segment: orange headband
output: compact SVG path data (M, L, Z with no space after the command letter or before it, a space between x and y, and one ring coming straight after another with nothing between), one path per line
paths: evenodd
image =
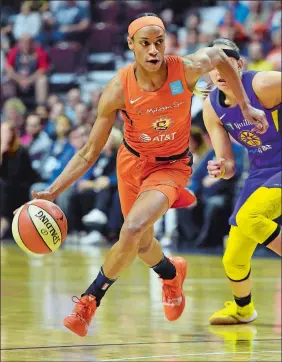
M153 16L146 16L139 18L130 23L128 30L129 36L132 38L137 31L146 26L153 25L155 25L161 27L165 32L165 27L161 19L157 17Z

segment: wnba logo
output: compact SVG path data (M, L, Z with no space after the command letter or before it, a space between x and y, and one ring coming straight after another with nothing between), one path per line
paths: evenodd
M143 133L141 134L140 135L140 139L141 141L147 143L145 142L150 142L151 141L151 137L148 135Z

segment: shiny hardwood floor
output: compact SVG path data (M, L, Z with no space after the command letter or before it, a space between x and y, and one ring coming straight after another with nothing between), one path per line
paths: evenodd
M72 309L71 295L79 295L92 281L98 271L107 250L95 247L85 248L67 245L52 255L41 257L35 257L24 254L16 245L4 244L1 247L1 319L1 361L242 361L281 361L281 265L279 259L254 259L252 267L254 284L253 293L259 317L253 324L224 327L210 327L207 322L210 314L224 304L231 296L223 271L220 256L185 255L189 265L188 277L185 283L185 293L187 297L187 304L183 316L176 322L167 322L164 317L161 302L161 289L158 278L137 259L109 291L95 317L89 335L84 338L77 337L63 327L62 320Z

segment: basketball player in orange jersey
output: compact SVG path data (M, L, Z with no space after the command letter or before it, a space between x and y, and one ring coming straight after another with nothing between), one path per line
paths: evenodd
M182 287L186 276L187 265L182 257L167 258L163 253L160 244L154 237L153 224L171 207L178 207L185 199L186 204L190 203L189 196L183 190L191 174L192 156L188 149L191 120L190 112L192 93L199 78L216 67L233 90L245 117L263 132L267 128L264 113L252 107L239 78L223 51L218 48L205 48L192 55L181 58L177 56L164 56L165 48L165 28L161 19L151 12L141 15L129 25L128 46L135 54L135 62L118 72L106 87L99 101L98 116L87 143L73 158L62 173L46 191L32 194L36 198L53 200L84 174L97 159L110 133L115 121L117 111L121 110L124 121L124 141L118 152L117 165L118 185L123 214L125 218L119 240L110 250L96 279L76 302L73 312L64 319L64 325L78 335L85 336L92 318L104 295L108 289L117 279L125 268L130 265L137 256L157 273L162 281L164 313L167 319L171 321L178 319L185 308L185 298ZM181 194L182 200L177 201Z

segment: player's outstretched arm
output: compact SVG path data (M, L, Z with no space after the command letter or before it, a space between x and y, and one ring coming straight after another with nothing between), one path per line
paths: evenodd
M209 134L217 159L208 161L207 168L210 176L214 178L219 178L230 179L235 173L236 167L231 141L227 132L220 122L210 102L209 96L204 100L203 109L203 117L205 126Z
M233 67L228 57L221 48L209 47L200 49L196 53L189 55L183 57L186 79L189 89L193 91L194 88L198 79L215 68L217 68L222 78L228 83L234 94L245 118L255 125L254 130L259 133L265 133L268 127L268 123L264 112L251 106L251 103L246 93L238 73Z
M118 76L116 76L106 87L100 99L98 107L98 115L87 142L83 148L75 154L61 174L58 177L45 191L37 193L33 192L33 197L45 199L52 201L61 193L69 187L83 175L96 161L108 138L116 118L116 111L125 107L124 103L122 87Z
M255 92L260 102L265 108L270 109L282 103L282 96L281 92L282 92L281 86L282 82L282 73L277 71L266 71L264 72L259 72L254 76L252 84Z

